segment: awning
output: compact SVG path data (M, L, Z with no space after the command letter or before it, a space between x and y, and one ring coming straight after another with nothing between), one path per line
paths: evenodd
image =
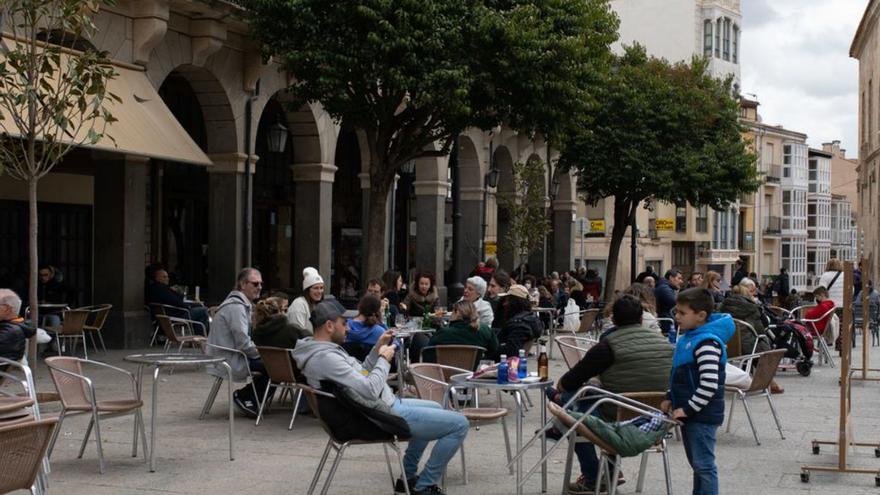
M108 125L105 134L113 138L104 137L95 144L86 144L82 147L118 153L199 165L212 165L211 160L190 137L167 107L150 82L143 70L118 64L113 67L119 75L108 83L108 90L120 98L121 102L108 101L107 107L117 121ZM14 127L9 128L11 121L6 119L5 123L11 136L15 137L19 136ZM62 59L62 68L67 64ZM8 43L14 41L3 39ZM103 125L99 120L96 124Z

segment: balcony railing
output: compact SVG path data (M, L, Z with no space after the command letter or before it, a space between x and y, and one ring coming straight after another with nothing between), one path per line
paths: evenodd
M765 177L766 182L771 183L777 184L781 182L782 173L782 169L781 165L774 164L769 166L767 171Z
M777 235L781 234L781 218L774 216L764 217L764 233L770 235Z
M754 232L749 232L747 231L742 233L739 240L740 246L740 251L755 252L755 241Z

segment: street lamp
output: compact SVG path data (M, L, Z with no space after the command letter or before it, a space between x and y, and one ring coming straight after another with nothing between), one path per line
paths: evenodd
M280 120L280 115L277 121L269 127L268 134L268 150L273 153L280 153L284 152L288 135L288 128L283 125Z
M483 190L482 213L483 221L482 225L481 242L482 247L481 252L481 257L485 260L485 239L488 225L487 210L488 192L489 188L497 188L500 177L500 171L495 164L492 156L490 154L490 170L485 174L484 179L485 186Z

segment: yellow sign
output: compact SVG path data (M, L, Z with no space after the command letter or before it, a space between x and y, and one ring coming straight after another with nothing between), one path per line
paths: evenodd
M590 232L593 233L600 232L600 233L605 231L605 225L604 220L590 220Z
M675 219L662 219L658 218L655 222L655 226L657 231L675 231Z
M497 243L493 241L489 241L485 243L485 256L488 257L496 256L497 252Z

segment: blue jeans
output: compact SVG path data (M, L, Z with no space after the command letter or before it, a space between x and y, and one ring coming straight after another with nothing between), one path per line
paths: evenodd
M718 425L695 422L685 422L682 428L682 439L688 461L693 470L693 495L717 495L719 491L718 478L714 452L716 441L716 433Z
M419 462L425 449L430 441L437 440L421 473L415 488L421 490L433 485L438 485L444 469L464 441L469 428L469 422L462 414L444 409L436 402L417 399L398 399L392 405L393 411L405 419L411 430L411 436L404 458L405 478L412 478L417 474Z

